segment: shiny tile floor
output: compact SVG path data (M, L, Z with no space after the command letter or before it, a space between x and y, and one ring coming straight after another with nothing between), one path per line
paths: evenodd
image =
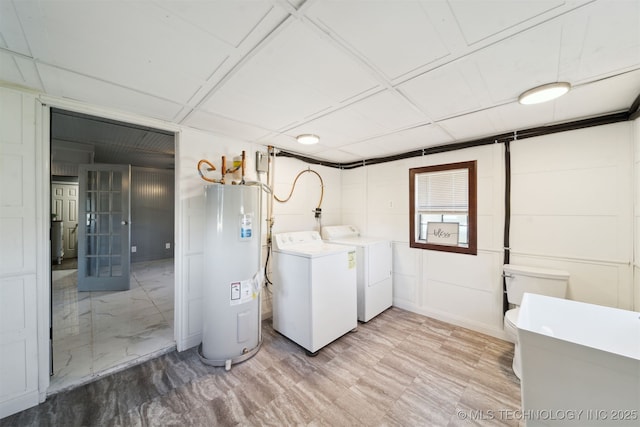
M304 350L273 330L269 319L263 322L263 345L255 357L232 367L230 371L205 365L199 359L195 348L179 353L174 351L75 389L54 395L41 405L0 421L0 425L37 426L41 425L90 426L172 425L181 426L291 426L469 426L524 425L518 418L520 407L520 384L510 367L514 347L510 343L396 308L392 308L322 349L316 357L306 357Z
M77 269L52 271L53 355L54 374L51 378L48 394L78 386L97 378L175 349L173 329L174 317L174 287L173 259L131 264L130 290L115 292L77 292Z

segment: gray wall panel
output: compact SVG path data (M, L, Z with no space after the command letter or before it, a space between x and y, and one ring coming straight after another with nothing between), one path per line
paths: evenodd
M170 258L174 257L174 171L146 168L132 167L131 192L131 247L136 246L136 252L131 252L131 262L136 262ZM170 247L166 248L167 243Z

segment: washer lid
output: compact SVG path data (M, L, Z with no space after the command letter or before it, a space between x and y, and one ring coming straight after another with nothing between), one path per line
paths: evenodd
M388 239L379 238L371 237L354 237L352 238L339 238L334 240L330 240L331 243L351 245L354 246L368 246L379 243L389 243Z
M347 238L358 237L360 234L357 228L351 225L340 225L338 226L328 226L322 227L322 238L326 240L333 240Z
M335 244L320 241L318 242L309 242L289 245L284 248L273 249L276 252L310 258L314 258L332 255L342 253L346 254L349 252L355 252L355 247Z

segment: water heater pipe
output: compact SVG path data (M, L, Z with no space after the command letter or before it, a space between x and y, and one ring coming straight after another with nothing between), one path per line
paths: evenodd
M319 178L321 186L321 191L320 198L318 204L316 208L316 212L320 211L323 199L324 193L324 187L323 180L320 174L317 172L309 168L300 172L299 172L295 178L293 183L292 188L289 194L285 199L281 199L277 197L274 192L274 199L281 203L285 203L290 199L294 192L297 181L302 174L309 172L313 173Z
M207 171L215 171L216 169L214 165L212 163L205 159L201 159L198 163L197 168L201 178L206 181L215 183L219 182L217 180L209 178L205 176L201 169L203 164L205 164L208 166Z

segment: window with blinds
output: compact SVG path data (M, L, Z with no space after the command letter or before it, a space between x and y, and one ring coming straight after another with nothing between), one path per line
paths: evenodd
M476 181L475 162L463 162L454 164L440 165L410 169L411 231L411 246L421 248L476 254Z

